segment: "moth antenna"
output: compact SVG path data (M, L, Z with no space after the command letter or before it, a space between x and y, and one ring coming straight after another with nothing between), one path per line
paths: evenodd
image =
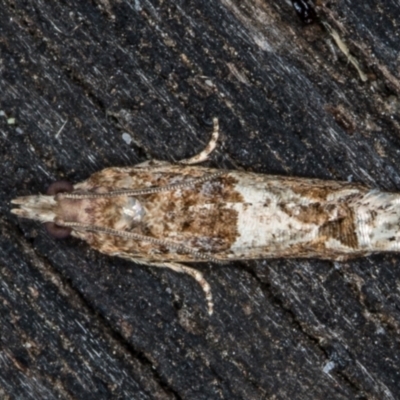
M62 221L63 220L56 220L55 223L57 226L92 232L103 233L109 235L128 238L133 240L142 241L162 246L189 254L190 254L199 259L212 262L220 263L221 261L215 258L209 254L197 251L189 247L184 245L178 244L169 240L163 239L159 239L152 237L131 232L124 231L92 225L87 225L82 223Z
M157 187L153 187L129 190L130 189L124 189L112 191L105 193L63 193L62 198L79 199L86 199L109 198L127 196L136 196L145 195L163 192L171 191L179 189L192 187L198 184L203 183L207 181L215 179L221 176L226 172L223 171L219 171L212 174L207 175L200 178L194 179L184 182L173 184Z

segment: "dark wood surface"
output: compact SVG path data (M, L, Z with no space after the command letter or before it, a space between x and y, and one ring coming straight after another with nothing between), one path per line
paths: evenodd
M9 213L12 197L43 192L53 180L66 179L76 182L105 167L133 165L149 158L177 160L197 153L208 140L214 115L220 119L221 131L220 145L208 165L215 167L236 168L265 173L356 181L386 190L400 190L400 132L399 121L400 67L400 3L389 0L319 0L316 9L318 20L312 25L304 25L289 1L250 0L190 1L133 0L45 1L2 0L0 16L0 150L1 157L0 204L0 399L400 399L400 254L384 254L342 263L312 260L270 260L255 262L234 262L230 265L198 264L212 287L216 312L209 318L201 288L189 277L100 255L77 240L54 241L38 223L20 220ZM335 30L368 78L366 83L329 33L325 23Z

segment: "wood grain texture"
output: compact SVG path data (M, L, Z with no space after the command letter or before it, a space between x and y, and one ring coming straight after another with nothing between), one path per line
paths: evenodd
M215 115L221 120L221 145L208 165L289 176L349 180L393 191L400 191L399 93L399 3L388 0L358 2L354 0L318 1L319 22L305 27L290 3L257 0L183 1L139 0L110 2L106 0L58 2L3 0L0 18L0 161L2 176L0 183L0 319L0 397L6 399L266 399L395 399L400 397L399 347L400 319L400 255L383 255L342 263L307 260L279 260L199 266L213 288L215 314L208 318L201 291L192 279L163 270L152 269L95 253L78 240L55 241L38 225L11 216L9 199L43 191L57 178L80 182L96 171L109 166L129 166L149 158L177 160L196 154L207 143ZM346 56L339 50L322 22L336 30L369 79L364 83Z

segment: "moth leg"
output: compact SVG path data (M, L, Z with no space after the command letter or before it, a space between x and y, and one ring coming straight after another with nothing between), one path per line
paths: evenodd
M209 156L216 147L219 135L219 127L218 118L213 118L213 130L210 141L207 145L201 152L194 156L187 159L180 160L179 164L191 165L201 163L207 160ZM171 166L172 164L166 161L158 160L148 160L138 164L134 166L136 168L153 169Z
M213 302L212 297L211 288L209 284L205 279L202 273L196 269L185 266L178 263L168 262L163 263L158 263L154 265L171 269L176 272L188 274L198 282L204 292L208 308L208 312L210 316L213 314Z
M205 279L202 273L197 270L178 263L172 262L146 262L145 264L149 266L168 268L176 272L182 273L186 273L192 277L198 282L202 289L205 295L206 300L208 309L208 312L210 316L213 314L213 310L214 306L212 298L211 288L209 284ZM139 262L143 264L140 260Z
M213 118L213 130L210 141L207 145L201 152L194 156L187 159L184 159L178 162L181 164L185 164L188 165L201 163L207 160L209 156L216 147L218 138L219 136L219 127L218 118Z

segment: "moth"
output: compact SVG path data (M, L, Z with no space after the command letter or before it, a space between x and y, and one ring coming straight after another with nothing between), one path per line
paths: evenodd
M57 237L74 236L87 242L89 246L103 253L128 259L136 263L159 267L166 267L178 272L190 274L201 285L206 297L209 314L213 312L212 290L201 272L188 266L192 262L206 261L224 263L233 260L247 260L288 257L293 258L315 258L340 261L377 252L400 250L400 195L371 189L356 183L276 176L240 171L221 170L197 166L207 159L216 146L219 132L218 119L213 119L214 128L210 142L202 152L195 156L175 164L152 160L130 167L104 169L90 176L86 181L73 185L64 181L53 183L45 195L41 194L16 198L11 202L20 207L10 210L17 216L43 222L49 232Z

